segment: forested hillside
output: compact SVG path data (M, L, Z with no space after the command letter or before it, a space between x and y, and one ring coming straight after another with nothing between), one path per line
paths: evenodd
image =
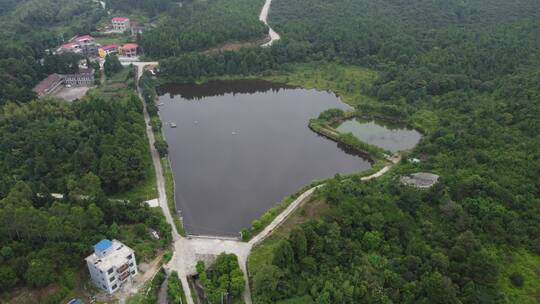
M94 243L104 238L117 238L134 248L140 261L150 258L170 243L170 228L160 211L151 209L140 201L139 195L148 181L153 182L149 149L147 144L141 102L133 91L133 71L126 69L108 78L103 85L88 96L71 104L48 98L37 100L31 88L49 73L68 73L76 70L81 57L73 54L55 55L47 54L46 49L54 48L65 39L94 30L96 22L104 16L104 11L94 1L59 0L0 1L0 130L0 303L8 302L20 295L26 303L63 303L70 292L78 289L85 280L81 268ZM160 231L161 240L152 240L146 231L150 228ZM113 194L122 198L130 192L130 202L110 198ZM63 199L53 198L50 193L63 194Z
M133 97L113 103L96 98L92 98L69 107L52 103L34 102L22 107L11 105L5 106L0 122L0 169L3 173L0 179L0 197L5 197L18 180L24 180L36 192L51 193L68 193L84 175L91 173L100 178L106 193L117 193L132 188L144 179L149 160L145 137L141 137L144 133L144 124L141 113L142 106L134 94Z
M257 19L264 1L260 0L210 0L208 1L194 1L172 9L165 16L156 28L146 32L139 41L148 56L158 58L179 55L186 52L199 51L218 46L226 42L235 41L243 41L264 36L267 31L266 26Z
M163 0L105 0L106 5L107 9L126 12L142 12L150 16L154 16L175 6L177 7L180 3L189 1Z

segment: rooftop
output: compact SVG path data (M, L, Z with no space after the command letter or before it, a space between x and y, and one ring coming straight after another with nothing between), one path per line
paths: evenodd
M102 46L102 49L105 50L114 49L118 48L118 45L114 44L110 44Z
M123 17L116 17L112 18L112 21L129 21L129 18Z
M37 84L33 89L33 91L39 95L46 93L58 82L62 80L62 77L58 74L55 73L50 75L46 78Z
M89 35L81 35L83 36L79 36L72 39L72 41L76 41L78 42L88 40L95 40L95 38Z
M138 47L138 45L134 43L129 43L125 44L121 47L124 49L137 49Z
M95 245L94 246L94 250L96 251L100 251L100 252L105 250L111 247L113 242L107 239L103 239L105 240L102 240Z
M63 48L74 48L79 46L79 44L75 43L65 43L67 44L63 44L62 47Z
M95 249L97 245L104 241L112 243L108 248L112 247L107 254L103 257L99 257L95 252L88 256L86 259L87 262L92 263L99 269L103 271L107 271L109 269L114 266L118 267L127 262L127 256L134 253L132 249L126 246L118 240L103 240L94 246Z
M419 173L408 174L410 175L402 176L400 179L401 183L405 185L412 186L419 188L429 188L431 187L438 182L439 177L438 175L426 172L417 172Z

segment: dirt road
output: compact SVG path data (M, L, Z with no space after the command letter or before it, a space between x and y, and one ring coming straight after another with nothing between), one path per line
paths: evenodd
M269 33L270 41L262 45L263 47L272 45L274 42L280 40L280 35L272 29L269 25L267 21L270 8L270 7L272 0L266 0L265 4L264 4L260 14L259 19L261 21L266 25L267 25L269 29Z

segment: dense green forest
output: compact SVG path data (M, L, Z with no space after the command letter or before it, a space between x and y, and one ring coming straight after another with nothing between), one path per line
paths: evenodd
M238 262L238 257L234 254L229 254L223 253L218 256L216 260L209 269L206 269L204 261L199 261L196 266L198 279L204 288L205 300L211 303L217 303L224 298L226 299L239 299L240 298L245 287L245 280ZM230 302L229 300L225 302Z
M135 95L124 100L119 100L114 103L97 98L92 98L70 106L44 102L33 102L24 106L9 105L5 107L0 122L1 161L0 197L4 197L18 180L27 181L35 191L44 192L68 193L74 182L90 172L99 177L106 192L110 194L124 191L136 185L144 179L149 160L144 134L144 124L141 113L143 107Z
M150 16L154 16L160 13L179 5L183 1L169 0L105 0L106 8L118 11L129 12L142 12Z
M139 42L144 49L147 56L158 58L178 55L187 52L204 50L231 41L243 41L264 36L267 31L266 26L257 19L263 4L263 0L210 0L208 1L195 1L170 9L155 28L145 33L141 38Z

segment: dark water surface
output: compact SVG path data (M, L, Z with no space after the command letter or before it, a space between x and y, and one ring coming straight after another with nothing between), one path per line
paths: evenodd
M336 143L317 135L308 128L308 121L326 109L333 108L348 109L347 105L341 102L334 94L284 86L262 81L221 81L200 85L169 85L160 87L160 113L169 147L169 151L176 186L175 191L177 205L182 212L184 223L189 234L222 235L238 236L240 229L250 226L251 222L286 196L295 192L315 179L323 179L339 173L349 173L370 168L369 162L357 156L348 154L339 148ZM177 124L176 128L169 127L171 122Z
M402 126L385 123L381 121L366 121L355 119L351 119L343 122L337 129L337 130L343 133L351 133L362 141L382 148L394 152L411 149L417 144L421 137L421 135L418 131Z

